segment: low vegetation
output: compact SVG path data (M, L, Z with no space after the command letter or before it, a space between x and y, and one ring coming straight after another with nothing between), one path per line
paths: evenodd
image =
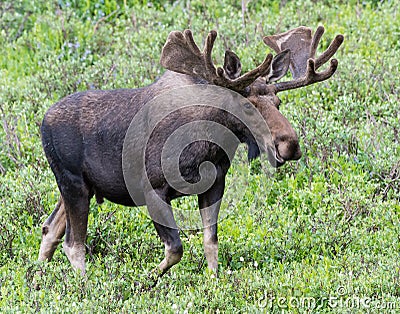
M6 0L0 3L0 307L3 313L51 312L80 313L113 312L165 312L169 313L228 312L365 312L397 312L400 307L400 105L400 4L396 1L235 1L159 1L149 2L133 0L75 1L49 1ZM182 237L185 252L181 263L173 267L151 291L141 289L148 272L163 258L163 247L144 208L127 208L107 202L101 205L91 204L87 244L87 276L83 278L73 270L60 246L51 263L37 263L42 223L55 206L59 195L55 181L42 150L39 129L44 114L51 105L67 94L86 89L134 88L151 83L164 72L159 63L160 51L170 31L191 28L199 44L210 29L216 29L219 35L215 49L215 62L221 65L224 48L230 48L238 54L246 71L258 64L269 50L262 42L262 36L282 32L300 25L315 27L322 24L326 29L320 49L326 48L336 34L343 33L346 41L336 54L339 64L338 72L328 81L301 89L283 93L281 109L299 134L303 155L301 160L285 165L272 174L263 159L250 165L239 161L231 171L230 180L240 187L240 193L226 191L231 204L219 226L219 278L207 273L203 252L201 230L183 230ZM182 209L193 209L196 204L195 198L184 198L175 203ZM38 291L34 289L34 280L43 288ZM45 274L41 277L36 276L39 269Z

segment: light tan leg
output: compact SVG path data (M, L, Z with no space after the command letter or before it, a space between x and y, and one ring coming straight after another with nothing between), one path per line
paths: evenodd
M69 260L74 268L80 270L82 275L85 275L85 257L86 249L84 244L80 243L76 243L71 247L69 247L64 241L63 246L63 248Z
M208 265L208 267L212 272L217 273L218 267L218 247L217 226L218 216L225 185L224 178L223 176L217 179L212 188L208 191L198 196L199 207L202 220L204 234L203 239L204 250Z
M178 230L173 228L170 228L153 221L155 227L160 237L164 243L165 247L165 257L157 267L151 271L148 275L149 282L146 284L147 288L151 288L155 286L159 278L163 276L172 266L178 263L181 259L183 255L183 249Z
M62 240L65 233L66 223L66 217L63 199L60 197L59 201L56 206L52 213L45 222L42 227L42 239L39 254L39 260L42 261L46 260L49 261L51 260L56 249L58 245Z
M156 190L152 190L145 194L147 208L157 232L160 238L163 242L165 246L165 256L159 265L148 274L149 282L145 285L151 288L155 286L159 278L169 270L172 266L176 264L181 260L183 253L183 248L179 234L178 228L175 221L170 203L162 193L157 194Z
M162 261L158 266L158 268L163 275L169 268L170 268L181 260L183 253L182 244L181 246L180 240L175 240L174 246L178 242L177 247L173 247L167 243L165 243L165 257Z
M201 214L203 226L203 239L204 251L208 264L208 268L214 272L217 272L218 268L218 248L217 225L217 221L219 209L219 203L218 205L218 209L214 208L201 209Z

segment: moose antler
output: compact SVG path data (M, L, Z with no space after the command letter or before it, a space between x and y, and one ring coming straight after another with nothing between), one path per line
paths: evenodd
M185 30L184 32L174 31L170 33L162 50L160 61L161 65L167 69L180 73L200 77L216 85L228 88L237 92L242 92L259 77L265 75L269 69L272 59L272 54L268 54L262 64L256 68L237 78L233 79L229 78L224 69L220 67L216 68L213 63L211 55L214 43L217 36L217 31L211 31L208 35L206 39L204 48L202 53L194 41L191 30Z
M317 69L327 62L336 52L344 40L343 35L337 35L325 52L324 52L315 60L315 56L318 44L325 30L323 26L318 27L313 37L311 35L311 29L303 26L280 34L264 37L263 41L277 53L287 49L291 50L291 61L289 67L294 80L285 82L278 83L274 85L276 92L298 88L328 79L335 73L339 62L335 59L331 60L329 68L324 71L317 73Z

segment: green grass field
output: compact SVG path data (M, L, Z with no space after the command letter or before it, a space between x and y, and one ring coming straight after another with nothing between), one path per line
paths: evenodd
M400 309L400 28L400 3L396 1L317 0L295 1L248 1L244 11L241 2L193 0L144 3L136 0L68 1L50 1L4 0L0 5L0 313L127 313L144 312L187 313L282 313L398 313ZM281 110L293 125L300 138L303 157L297 162L288 163L270 176L264 173L264 160L251 166L242 163L233 168L228 178L243 184L239 199L227 194L234 202L234 210L219 224L219 278L214 278L208 272L203 254L202 231L183 231L182 238L185 252L182 261L168 272L153 289L142 291L140 287L146 280L147 273L161 261L165 250L144 208L127 208L107 202L101 205L91 204L87 243L87 276L83 277L72 269L60 246L50 264L36 262L41 238L41 225L54 208L59 196L55 180L42 151L39 128L46 110L59 99L76 91L91 89L133 88L149 84L163 73L159 60L161 49L170 31L191 28L199 44L211 28L219 32L214 51L215 62L222 65L224 48L230 48L239 54L245 71L254 68L270 50L262 43L262 36L282 32L301 25L313 27L324 25L326 29L319 51L325 48L337 33L345 34L345 42L335 56L339 61L338 71L330 80L304 88L281 93ZM196 206L195 198L184 198L175 203L187 210ZM41 291L34 290L33 279L41 285ZM39 269L45 273L41 278L36 275Z

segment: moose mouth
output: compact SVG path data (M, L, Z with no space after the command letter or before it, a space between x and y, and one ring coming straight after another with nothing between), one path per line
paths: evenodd
M256 158L261 154L259 153L267 154L267 156L268 160L272 167L276 168L280 167L285 164L286 160L281 156L280 155L277 148L266 144L259 144L251 143L253 144L249 144L249 153L248 151L249 160Z
M276 168L280 167L285 164L285 159L282 158L279 154L278 150L275 148L268 148L267 152L269 163L270 161L271 166L272 166Z

